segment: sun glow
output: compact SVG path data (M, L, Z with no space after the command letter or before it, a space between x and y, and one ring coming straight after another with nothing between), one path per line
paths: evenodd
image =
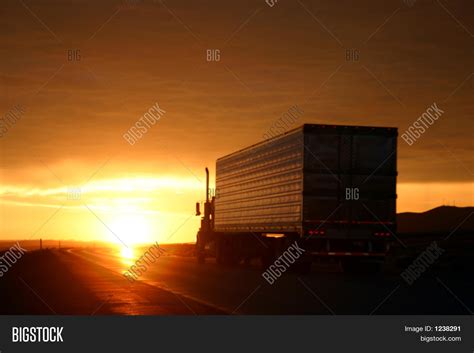
M135 249L129 246L128 247L124 246L119 249L120 260L123 265L127 268L133 265L136 259Z
M132 260L134 257L134 252L132 248L128 247L123 247L121 250L121 257L127 260Z
M148 242L152 235L152 228L151 222L145 215L137 214L121 214L114 217L114 218L110 223L110 227L113 232L114 237L113 242L122 242L126 249L132 245Z
M152 177L145 175L135 177L92 180L80 188L68 187L26 185L7 184L3 183L0 187L0 207L2 211L1 218L15 221L2 223L3 231L14 236L31 231L27 224L15 220L27 218L38 225L50 217L54 210L61 210L54 214L54 222L49 222L37 235L44 238L56 233L58 238L64 238L82 240L95 240L109 242L119 247L117 251L121 253L121 247L136 248L137 245L155 243L189 241L194 240L198 218L186 221L189 217L189 211L194 205L194 201L202 198L202 187L196 179L177 176L164 176ZM79 189L79 195L69 195L70 189ZM66 192L68 201L63 205ZM83 204L89 205L86 209Z

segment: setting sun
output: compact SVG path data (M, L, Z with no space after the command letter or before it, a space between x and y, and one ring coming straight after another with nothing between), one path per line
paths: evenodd
M128 247L123 247L121 250L121 256L124 258L128 259L132 259L134 256L134 252L132 248Z
M126 214L124 215L119 215L110 222L110 227L111 229L119 239L112 239L113 242L121 241L127 246L136 244L149 242L152 238L152 227L150 222L145 215L137 214ZM128 251L128 248L124 249Z
M122 247L120 251L120 254L122 258L127 264L132 260L134 259L134 252L133 248L129 247Z

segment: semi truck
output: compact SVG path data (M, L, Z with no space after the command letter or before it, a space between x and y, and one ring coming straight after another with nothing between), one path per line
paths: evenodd
M341 263L345 271L363 268L378 269L383 262L396 233L397 127L384 127L305 124L300 127L250 146L220 158L216 161L215 191L211 192L209 186L209 171L206 167L206 201L196 203L196 215L201 217L201 205L204 205L200 228L197 233L195 253L198 262L203 263L207 257L215 257L218 264L235 265L241 262L248 263L257 257L265 267L269 265L294 241L304 250L304 254L293 267L299 271L308 272L313 261L328 261Z

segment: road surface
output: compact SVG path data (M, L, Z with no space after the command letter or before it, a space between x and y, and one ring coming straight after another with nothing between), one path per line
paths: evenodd
M462 314L472 314L474 294L474 285L464 273L435 272L427 271L412 285L407 285L397 273L367 274L346 274L335 268L313 268L312 274L304 275L287 273L281 277L272 285L268 284L261 275L262 270L257 267L247 267L225 268L211 262L199 266L193 258L164 255L157 259L140 278L135 284L131 284L121 275L133 262L105 249L72 249L61 253L61 261L72 268L85 261L107 273L115 273L114 281L105 281L100 288L91 288L95 292L99 291L101 299L111 295L122 304L115 307L115 312L125 314L147 314L147 308L127 309L134 302L134 298L127 298L127 290L136 287L136 295L140 296L147 291L139 286L158 288L173 294L185 302L182 309L189 313L268 314ZM185 308L189 302L198 303L213 309L197 312L192 308ZM87 278L81 280L88 282Z

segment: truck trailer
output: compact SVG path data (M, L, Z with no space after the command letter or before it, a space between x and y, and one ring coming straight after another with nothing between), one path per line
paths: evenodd
M206 197L200 229L197 234L195 254L199 263L203 263L207 257L215 256L218 264L233 265L259 258L264 266L270 265L288 246L296 241L299 247L304 249L304 255L294 267L302 271L308 271L313 261L327 260L341 262L345 271L368 265L375 270L383 261L396 232L397 127L381 127L305 124L300 127L219 158L216 163L215 192L211 193L209 187L209 173L206 167ZM196 215L201 215L201 202L196 203Z

